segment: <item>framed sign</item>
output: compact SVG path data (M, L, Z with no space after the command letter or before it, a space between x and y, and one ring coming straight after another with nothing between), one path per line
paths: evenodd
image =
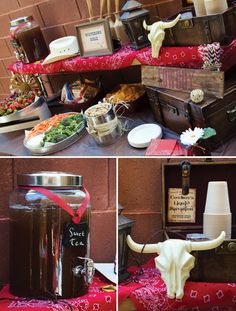
M77 34L80 51L80 56L82 57L99 56L104 55L108 55L113 53L113 45L109 23L109 19L100 19L100 20L78 25L76 27Z
M187 195L182 195L182 188L169 188L168 195L168 222L173 223L195 223L196 211L196 189L189 189L189 194Z

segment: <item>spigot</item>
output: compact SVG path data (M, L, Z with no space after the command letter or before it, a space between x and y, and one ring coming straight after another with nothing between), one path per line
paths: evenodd
M182 171L182 194L184 195L188 195L189 193L190 181L190 177L191 163L188 161L185 160L180 163L180 164Z
M80 265L78 265L73 268L72 267L72 272L75 277L84 277L84 279L87 285L89 285L92 281L95 271L94 264L93 260L89 258L79 257L77 257L77 259L82 260L84 260L84 266Z

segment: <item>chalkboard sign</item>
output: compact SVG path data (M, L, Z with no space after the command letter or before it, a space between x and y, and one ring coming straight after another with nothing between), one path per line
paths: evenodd
M64 247L75 247L86 246L87 242L87 224L84 222L77 224L71 223L67 223L64 228L63 243Z

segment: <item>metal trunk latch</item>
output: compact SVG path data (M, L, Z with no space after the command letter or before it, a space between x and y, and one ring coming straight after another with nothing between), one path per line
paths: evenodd
M236 119L236 105L234 106L233 107L233 108L227 111L227 115L230 122L234 122Z

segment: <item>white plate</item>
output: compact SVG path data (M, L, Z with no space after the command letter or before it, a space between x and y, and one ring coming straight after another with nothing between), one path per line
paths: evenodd
M139 148L147 148L150 143L152 139L157 139L162 137L162 131L161 127L155 124L144 124L139 126L138 126L131 130L127 137L129 143L132 147Z

